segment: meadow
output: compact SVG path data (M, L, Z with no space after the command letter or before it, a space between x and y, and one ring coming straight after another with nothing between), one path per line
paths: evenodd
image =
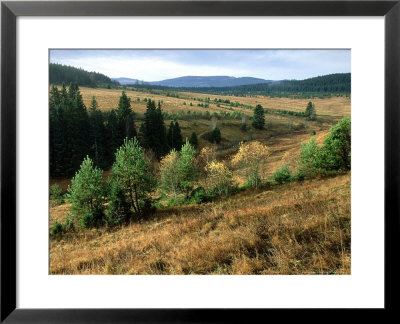
M140 117L146 110L145 98L162 102L163 111L187 116L179 120L183 138L189 138L193 130L197 133L199 141L199 151L205 147L213 147L217 161L227 161L237 152L239 143L257 141L269 147L269 155L261 171L264 183L262 187L254 189L245 189L246 178L242 170L233 169L233 180L241 189L227 196L218 197L210 202L199 204L185 204L174 206L163 205L144 220L126 225L93 229L83 229L65 234L61 237L50 237L50 274L351 274L350 182L351 172L347 171L279 185L271 181L272 174L285 163L293 173L297 168L302 143L308 141L312 132L318 144L322 144L332 126L345 116L350 116L351 98L343 96L320 99L299 99L256 96L240 97L181 92L168 95L162 91L146 92L128 88L124 91L131 100L131 107L138 117L135 123L137 130L142 122ZM92 96L96 97L100 110L107 111L117 106L122 90L86 88L80 88L85 105L89 107ZM188 118L187 110L199 112L244 112L248 126L245 131L241 129L242 120L230 118L211 120L204 118ZM49 227L53 226L56 221L64 222L69 210L69 202L56 206L50 205ZM252 107L259 104L269 111L265 116L265 129L260 130L251 126ZM312 122L300 116L281 113L282 111L303 112L310 100L315 104L317 119ZM218 144L211 144L207 138L215 123L221 131L222 141ZM69 178L51 178L50 185L58 183L64 191L70 183ZM197 105L205 102L209 103L207 109ZM103 174L104 181L110 174L107 170ZM199 178L199 185L203 185L205 179ZM171 120L167 119L165 123L167 127ZM235 105L223 103L227 100Z

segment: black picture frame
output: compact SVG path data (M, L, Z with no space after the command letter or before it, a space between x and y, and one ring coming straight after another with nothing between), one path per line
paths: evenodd
M21 16L385 16L385 191L385 310L395 310L397 305L395 296L399 281L395 265L398 254L398 242L400 223L399 167L400 147L399 137L400 121L400 1L291 1L118 1L86 2L28 1L5 1L1 3L1 241L1 314L0 321L6 323L138 323L158 323L239 322L253 322L260 316L265 318L267 310L221 309L206 310L182 309L16 309L16 303L16 161L16 17Z

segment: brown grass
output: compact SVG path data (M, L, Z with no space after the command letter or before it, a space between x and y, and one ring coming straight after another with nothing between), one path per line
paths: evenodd
M63 239L50 239L50 273L55 274L318 274L350 274L350 173L335 177L295 183L267 189L249 190L212 203L197 205L187 205L160 209L146 221L110 229L106 228L80 231L66 234ZM179 121L184 138L189 137L194 130L198 135L200 147L214 146L218 149L216 158L225 160L237 152L237 147L231 148L227 147L239 141L257 140L267 145L271 153L265 166L264 177L268 177L285 162L293 172L296 168L301 142L309 140L311 131L316 131L317 142L321 144L329 130L341 117L350 115L350 98L338 97L323 99L313 99L317 110L317 121L308 121L300 117L266 114L266 130L252 129L244 133L240 130L241 120L218 120L218 126L221 130L222 141L220 146L210 144L205 137L211 129L211 122L203 119ZM198 107L193 98L204 97L227 99L254 106L258 103L269 109L304 111L309 100L284 98L216 96L196 93L180 93L181 99L128 90L127 95L131 97L133 110L142 114L146 108L144 97L164 101L163 109L171 113L192 110L213 112L228 109L211 103L208 109ZM116 108L121 91L115 90L81 88L85 104L89 106L92 95L96 96L101 110ZM50 207L50 227L56 221L63 222L68 212L68 203L57 207ZM50 179L50 184L57 183L65 190L70 183L70 179ZM242 185L246 181L242 171L234 170L234 181ZM252 115L251 109L232 108ZM136 121L137 130L141 121ZM107 178L108 170L102 175ZM135 102L137 96L142 102Z
M68 234L60 240L52 239L50 243L50 273L55 274L350 274L350 173L331 178L318 179L301 183L295 183L271 189L262 189L247 191L216 202L200 205L189 205L158 210L150 219L140 224L136 223L113 229L100 229L86 230ZM61 221L66 215L68 204L50 208L50 225L56 219Z
M142 99L149 98L156 101L163 100L163 109L171 113L178 112L183 110L200 111L225 111L229 107L222 104L219 108L212 102L214 98L223 99L228 99L232 102L238 102L242 104L254 106L260 104L265 108L271 110L280 110L305 111L307 104L310 100L315 104L316 110L318 115L339 116L345 116L350 115L350 109L351 99L348 97L336 97L320 99L303 99L281 98L274 98L263 96L255 96L243 97L215 95L184 92L177 92L181 98L168 97L162 92L153 91L153 93L130 90L125 90L127 96L131 98L132 107L135 112L144 113L146 109L146 104ZM80 87L85 105L89 106L93 95L95 96L101 110L106 111L117 107L121 91L116 89L99 89ZM210 108L197 107L198 102L193 98L206 98L207 97L211 98ZM247 109L237 107L232 110L242 111L252 116L252 112ZM136 98L140 98L140 102L136 101ZM192 102L193 106L188 105ZM182 104L186 101L186 105Z

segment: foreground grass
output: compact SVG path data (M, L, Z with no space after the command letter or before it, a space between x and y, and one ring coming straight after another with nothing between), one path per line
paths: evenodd
M350 173L334 177L294 183L267 189L249 190L211 203L199 205L188 205L158 210L150 219L140 224L136 223L112 229L96 229L67 234L60 240L50 239L50 274L57 274L317 274L350 274ZM50 208L50 227L56 220L63 221L68 209L68 204Z

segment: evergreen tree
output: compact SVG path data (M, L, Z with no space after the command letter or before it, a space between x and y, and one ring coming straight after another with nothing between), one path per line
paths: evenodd
M263 129L265 124L264 110L261 105L258 104L255 108L254 111L253 120L252 124L255 128L259 129Z
M173 122L172 120L171 122L167 133L167 137L168 143L170 149L174 149L177 151L179 151L182 145L182 139L181 130L178 121Z
M119 130L121 138L121 143L124 138L132 138L137 135L136 130L134 123L134 114L130 104L131 100L123 90L119 100L117 111L116 110L119 126Z
M93 158L94 164L102 168L108 167L107 154L108 149L107 138L107 130L105 126L104 114L98 109L98 104L94 96L92 98L91 104L89 109L90 133L91 146L90 149L91 155Z
M122 145L123 141L121 137L118 120L117 115L115 109L111 109L107 116L107 121L106 126L107 134L108 152L114 152ZM108 161L114 158L113 154L111 154L111 159L108 159Z
M144 208L151 199L151 194L155 187L155 183L151 176L149 163L145 158L144 152L136 138L132 139L125 139L123 144L117 151L115 157L115 162L112 168L112 177L115 177L115 181L118 181L122 191L123 191L128 202L137 214L142 214Z
M95 167L91 159L87 156L82 163L79 170L71 181L71 185L68 189L67 194L67 200L71 203L70 210L74 218L80 222L83 227L89 227L98 226L103 223L104 211L103 200L102 175L102 171Z
M192 132L191 136L189 140L189 143L196 149L197 149L199 144L198 143L198 138L196 132Z
M215 143L219 144L221 141L221 133L219 128L217 127L215 127L210 136L210 142L212 143L216 142Z
M56 87L52 87L50 93L49 108L50 130L50 174L53 176L61 176L70 175L79 169L80 163L89 152L90 144L90 133L89 117L77 84L71 84L68 91L64 84L59 92Z
M149 99L147 102L147 109L144 115L144 121L141 126L140 130L140 134L141 142L144 148L147 148L152 150L157 158L159 159L168 152L168 145L166 128L164 124L164 120L161 108L160 101L156 109L155 102Z
M112 174L108 179L107 183L108 195L107 215L106 220L109 225L117 225L127 221L131 218L132 214L130 203L128 201L122 185L118 177Z
M330 132L324 140L324 144L321 150L321 161L322 167L326 170L351 170L351 122L349 117L345 117L336 125L331 128Z
M306 108L304 116L309 120L316 120L316 112L314 104L311 102L309 102Z

